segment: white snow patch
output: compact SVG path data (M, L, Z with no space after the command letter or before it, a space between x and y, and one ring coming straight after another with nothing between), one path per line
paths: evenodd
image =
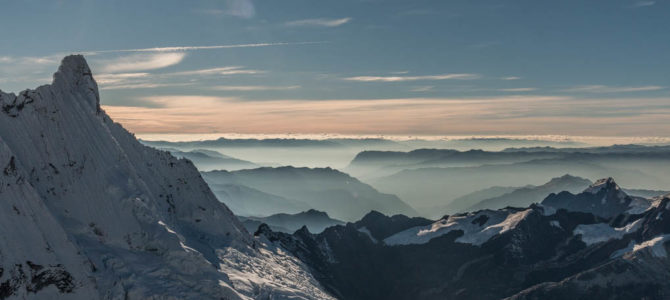
M550 225L554 227L556 227L562 229L562 228L559 221L555 220L551 220L553 221L550 221Z
M358 229L358 231L363 233L367 235L374 243L378 243L378 240L376 239L372 236L370 231L365 227L362 227Z
M554 207L543 205L540 204L540 206L543 210L543 215L546 216L550 216L555 214L556 213L556 209Z
M626 234L637 231L642 223L643 219L639 219L622 227L614 228L605 223L601 223L588 225L578 225L573 232L574 235L581 235L582 241L588 245L597 244L595 243L604 242L613 239L620 239Z
M166 231L172 234L178 235L177 234L177 233L169 228L163 221L159 220L158 223L160 225L164 227Z
M220 268L227 275L235 289L247 295L253 295L253 299L334 299L320 289L318 283L309 272L307 267L294 257L280 252L261 249L257 252L249 249L242 251L231 247L226 249L220 249L216 251L221 261Z
M670 233L665 235L661 235L644 242L640 244L636 244L633 248L633 252L640 251L644 249L649 249L651 253L654 257L663 257L663 258L667 257L667 252L665 249L664 244L668 241L670 241Z
M388 245L424 244L437 237L447 234L452 231L457 230L461 230L465 233L454 241L456 242L475 245L481 245L497 234L502 234L516 227L520 221L524 219L533 209L528 209L523 211L513 212L506 210L498 210L496 211L486 210L475 213L456 215L438 221L430 225L416 227L405 230L385 239L384 242ZM486 222L480 225L479 218L486 218Z

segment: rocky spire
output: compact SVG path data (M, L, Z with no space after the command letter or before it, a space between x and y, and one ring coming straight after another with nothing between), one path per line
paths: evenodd
M83 55L70 55L63 59L58 70L54 75L54 80L52 86L63 91L70 91L74 93L81 93L84 99L96 112L100 112L100 98L97 84L93 78L92 73Z

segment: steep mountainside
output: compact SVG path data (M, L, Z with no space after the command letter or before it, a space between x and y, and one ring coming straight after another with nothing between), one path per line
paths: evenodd
M485 210L445 217L435 222L418 220L411 226L408 218L396 223L400 226L391 229L391 219L371 212L362 222L328 228L322 234L314 234L301 230L291 235L273 232L267 226L256 232L259 236L285 248L293 253L312 268L314 276L332 293L343 299L500 299L508 297L519 299L666 299L670 294L670 261L668 257L670 234L670 198L659 198L648 202L647 209L625 210L613 217L601 217L589 212L573 211L568 207L558 210L544 205L533 205L527 208L492 210ZM606 196L617 191L614 186L605 184L599 192ZM389 228L383 233L368 228ZM587 190L598 188L598 183Z
M278 167L280 168L262 168L230 172L224 171L215 171L202 173L205 180L213 186L218 195L218 186L225 184L243 185L266 193L301 202L316 210L324 211L334 218L345 221L354 221L359 219L369 211L376 210L385 213L415 215L415 211L396 196L379 192L370 186L346 174L331 168L312 168ZM277 211L282 211L280 207Z
M191 162L142 145L132 135L110 119L101 108L97 85L83 56L67 56L50 84L15 95L0 92L0 165L3 171L0 175L0 224L3 234L0 240L0 298L42 298L65 297L72 299L118 299L177 298L181 299L311 298L328 297L300 263L294 258L265 247L251 237L228 209L216 199Z

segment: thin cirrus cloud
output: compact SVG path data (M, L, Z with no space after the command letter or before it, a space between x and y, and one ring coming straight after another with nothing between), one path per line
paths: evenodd
M187 76L210 75L244 75L261 74L266 73L266 71L260 70L245 69L241 66L230 66L228 67L222 67L203 69L175 72L164 74L170 76Z
M105 111L135 133L171 133L175 132L192 133L216 132L259 133L310 133L339 132L345 134L493 134L499 133L605 135L613 130L632 135L661 130L670 130L670 123L666 122L670 114L667 98L606 99L545 96L511 96L480 98L428 98L362 99L296 100L243 101L239 98L228 97L168 95L143 98L144 106L105 106Z
M150 77L150 73L146 73L128 73L106 74L100 74L95 76L96 82L103 85L123 83L129 80L133 80Z
M193 83L138 83L134 84L125 84L109 85L105 85L100 88L102 90L117 90L121 89L125 90L132 89L148 89L168 87L173 87L186 86L193 85Z
M528 92L537 90L537 88L506 88L504 89L500 89L497 91L508 92Z
M412 88L409 90L412 92L428 92L433 90L434 88L434 86L416 86Z
M239 17L242 18L251 18L255 16L255 8L251 0L226 0L225 2L226 8L224 9L215 8L205 9L195 9L194 12L207 15L220 16L226 15Z
M225 12L227 14L243 18L252 18L255 14L255 9L253 4L251 0L226 0L226 4L227 8Z
M102 65L100 69L103 72L113 73L122 72L129 72L159 69L175 65L180 63L185 58L186 54L185 52L171 52L167 53L137 54L120 57L115 59L107 60L101 62Z
M173 52L182 51L205 50L230 49L239 48L273 47L274 46L302 45L319 44L326 43L319 41L308 42L288 42L266 43L236 44L204 46L182 46L160 47L145 48L125 49L86 51L82 53L86 54L93 55L108 53L137 52Z
M332 19L324 18L308 19L292 21L284 23L286 26L295 27L301 26L324 27L337 27L345 24L350 22L353 18L347 17L346 18Z
M298 85L294 85L292 86L215 86L211 88L212 90L223 91L238 91L242 92L263 91L277 91L294 90L302 87Z
M646 7L655 5L657 3L654 1L639 1L634 4L633 3L633 7Z
M409 81L432 80L449 80L453 79L458 80L465 80L476 79L480 77L479 75L475 74L443 74L439 75L435 75L413 76L362 76L348 77L343 79L348 81L369 82L402 82Z
M665 89L665 87L652 85L648 86L629 86L625 87L619 86L593 85L588 85L584 86L579 86L570 88L563 91L570 92L575 92L598 93L624 93L635 92L654 91L658 90Z

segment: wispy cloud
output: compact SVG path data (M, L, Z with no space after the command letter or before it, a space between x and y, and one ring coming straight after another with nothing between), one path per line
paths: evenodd
M299 20L287 22L286 21L285 25L290 26L309 26L332 27L337 27L345 24L351 21L353 18L347 17L348 18L332 19L323 18Z
M109 85L105 85L100 88L102 90L117 90L124 89L122 90L131 89L150 89L155 88L172 87L176 87L193 85L193 83L137 83L133 84L127 84Z
M81 53L92 55L104 53L134 52L178 52L182 51L205 50L227 49L240 48L270 47L275 46L298 45L321 44L326 43L321 41L322 42L289 42L267 43L239 44L204 46L184 46L162 47L145 48L127 49L104 50L90 51L84 51Z
M497 91L508 92L525 92L534 91L538 89L536 88L508 88L504 89L500 89Z
M250 18L254 17L255 13L255 8L251 0L225 0L226 9L215 8L201 9L197 9L193 10L193 12L206 15L218 16L222 16L226 15L230 16L234 16L242 18Z
M221 67L195 70L167 73L164 75L173 76L182 76L205 75L240 75L261 74L266 73L266 71L258 70L245 69L241 66L230 66L228 67Z
M103 85L108 84L116 84L126 82L127 80L131 80L148 77L151 74L147 73L119 73L117 74L103 74L95 75L96 82Z
M500 79L505 80L517 80L521 79L521 77L513 76L509 76L505 77L501 77Z
M146 98L135 106L106 106L105 110L115 119L134 132L197 133L212 132L263 133L310 133L339 132L345 134L506 134L514 133L541 134L609 135L613 131L623 135L636 135L670 131L668 98L604 99L540 96L512 96L485 98L453 98L347 99L242 101L238 98L199 96L166 95Z
M432 91L434 88L434 86L416 86L409 90L412 92L425 92Z
M100 71L105 72L113 73L120 72L128 72L150 70L159 69L179 64L187 54L183 52L172 52L170 53L136 54L134 55L125 56L114 59L102 61Z
M362 76L348 77L343 79L350 81L369 82L400 82L409 81L432 80L451 80L449 79L463 80L478 79L480 76L476 74L463 74L447 74L435 75L413 76Z
M634 2L633 7L646 7L655 5L657 3L654 1L639 1L635 3Z
M255 14L255 9L253 4L251 0L226 0L226 7L227 5L226 13L230 15L245 18L252 18Z
M251 91L275 91L290 90L294 90L302 87L298 85L293 85L291 86L215 86L211 88L212 90L225 91L244 91L242 92Z
M629 86L625 87L619 86L593 85L588 85L584 86L579 86L570 88L563 91L570 92L575 92L598 93L624 93L633 92L654 91L658 90L665 89L665 87L659 86Z

